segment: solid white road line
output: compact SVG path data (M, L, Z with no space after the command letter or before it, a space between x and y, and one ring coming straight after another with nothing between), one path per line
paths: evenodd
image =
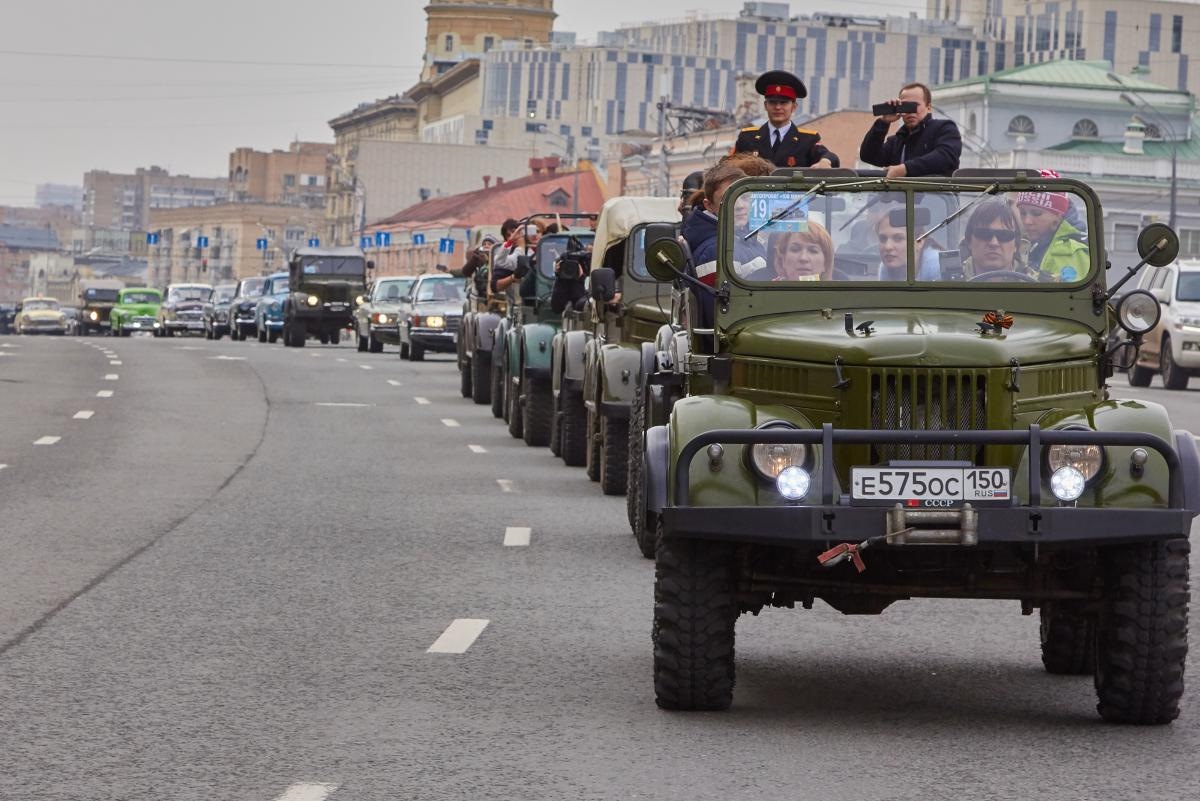
M107 374L104 376L104 380L115 381L119 379L119 374Z
M95 412L91 410L83 410L76 413L73 417L73 419L84 420L90 419L94 414Z
M110 390L99 390L96 396L102 398L109 398L113 396L114 392Z
M61 436L44 436L32 443L35 445L52 445L57 443L61 440Z
M467 445L472 452L478 454L482 454L487 453L487 449L482 446L474 444Z
M390 385L396 387L402 386L402 382L392 379L388 379L387 382Z
M319 783L298 783L292 785L274 801L323 801L338 789L338 785Z
M505 546L514 547L527 546L530 544L531 532L531 528L527 527L506 527L503 544Z
M426 398L422 397L414 397L415 402L420 405L429 405L430 401Z
M440 421L447 427L460 427L458 420L444 418Z
M428 649L426 653L436 653L459 654L465 653L487 626L490 622L485 619L456 619Z
M496 479L503 493L514 493L517 491L514 480L504 479Z
M374 368L370 365L361 364L359 365L360 369L368 370L372 370Z

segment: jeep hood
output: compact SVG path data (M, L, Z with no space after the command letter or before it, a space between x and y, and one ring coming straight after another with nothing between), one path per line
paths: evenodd
M1007 366L1014 357L1023 365L1086 358L1095 353L1092 330L1072 320L1016 314L1013 325L1000 336L980 334L981 311L912 310L856 311L854 326L870 321L873 334L848 336L843 314L837 313L829 320L817 311L745 321L729 330L731 352L736 355L830 363L838 356L848 365L879 366L908 366L919 365L955 367Z

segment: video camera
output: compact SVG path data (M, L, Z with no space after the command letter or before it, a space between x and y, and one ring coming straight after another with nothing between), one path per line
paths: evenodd
M590 269L591 252L583 247L578 241L572 238L569 243L566 251L559 256L556 277L561 280L572 281L582 281Z

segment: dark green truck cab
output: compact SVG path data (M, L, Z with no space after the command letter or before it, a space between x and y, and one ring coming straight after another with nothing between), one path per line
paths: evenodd
M1025 613L1041 610L1043 663L1049 672L1092 674L1103 719L1119 722L1166 723L1178 714L1186 649L1189 531L1200 504L1200 459L1191 433L1175 430L1161 405L1121 397L1106 381L1157 318L1157 302L1146 293L1127 293L1115 308L1105 281L1102 208L1092 189L1081 183L1020 172L933 179L887 180L846 171L796 172L734 183L723 202L715 289L686 278L686 254L668 230L648 243L647 267L659 278L685 287L685 329L675 340L672 366L685 389L664 423L645 430L640 489L657 542L654 623L655 690L659 706L676 709L722 709L732 702L734 629L740 613L824 602L846 614L878 614L894 602L915 597L1013 599ZM1033 263L1021 213L1022 205L1063 208L1090 255L1086 264ZM1138 240L1145 263L1162 264L1173 259L1179 242L1166 226L1151 225ZM764 248L767 262L740 264L736 242L755 238ZM714 295L715 319L699 319L696 300L704 291ZM1133 343L1112 351L1108 334L1118 324L1130 332Z

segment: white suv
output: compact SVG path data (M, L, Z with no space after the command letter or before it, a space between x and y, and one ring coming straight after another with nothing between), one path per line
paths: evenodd
M1139 288L1149 290L1160 302L1162 313L1158 326L1144 337L1137 363L1130 369L1128 379L1132 386L1148 386L1156 372L1161 374L1164 386L1170 389L1185 389L1192 374L1200 372L1200 261L1179 261L1163 267L1147 267L1140 277Z

